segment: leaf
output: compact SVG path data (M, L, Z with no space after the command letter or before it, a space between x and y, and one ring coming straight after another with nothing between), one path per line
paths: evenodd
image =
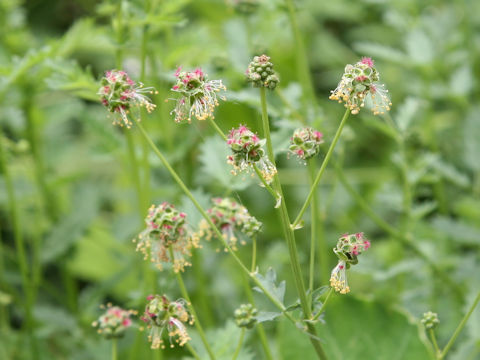
M286 281L281 281L277 286L276 281L277 277L276 273L274 269L270 267L264 277L260 274L256 274L257 278L266 290L276 299L283 304L286 287ZM254 287L254 290L259 291L257 292L263 293L262 289L258 287Z
M384 45L376 43L364 42L358 42L354 44L354 49L357 51L378 59L388 60L394 63L402 63L406 61L406 56L403 52L398 49L394 48Z
M480 171L480 162L478 158L478 154L480 154L480 127L478 124L478 115L480 112L480 107L477 106L472 108L467 116L465 120L465 125L463 131L464 142L463 155L464 162L472 169L476 171Z
M480 229L472 226L466 223L459 219L455 220L442 216L438 216L433 220L432 225L435 229L453 240L454 242L466 244L472 244L480 245Z
M256 317L255 317L258 323L267 322L267 321L271 321L283 315L281 312L274 312L260 311Z
M42 262L46 263L50 262L63 255L76 243L88 228L97 215L99 206L99 194L97 189L91 184L80 186L74 194L72 209L70 213L61 218L60 222L53 228L46 238L41 251L41 258Z
M229 320L223 328L217 328L206 332L207 339L214 353L217 360L231 360L234 353L240 337L241 329L235 325L233 321ZM199 336L192 336L191 344L198 353L201 359L209 359L209 356L206 351L204 346L201 341ZM250 349L245 345L247 340L244 340L244 344L237 359L240 360L253 360L254 356Z
M421 219L432 212L438 207L438 203L435 201L426 201L418 205L413 206L412 209L412 216L417 219Z
M405 46L408 54L410 58L414 63L421 64L425 64L429 63L433 60L434 56L434 48L431 40L424 31L419 29L415 29L408 34L405 39Z
M420 109L422 105L422 101L416 98L411 97L407 97L403 103L399 106L394 118L397 125L401 133L405 133L409 129L410 125L414 119Z
M473 81L474 77L471 66L468 63L455 70L451 76L450 80L450 84L449 88L453 94L460 96L464 96L470 93L474 85Z
M416 325L410 324L404 315L386 307L382 303L362 301L349 296L336 296L330 300L325 313L326 326L318 326L318 336L324 340L322 344L329 359L349 360L368 359L393 359L397 360L410 359L428 359L428 354L424 346L418 338ZM298 359L300 353L302 359L317 359L316 355L307 337L286 321L281 321L279 325L279 334L278 343L280 347L281 360Z

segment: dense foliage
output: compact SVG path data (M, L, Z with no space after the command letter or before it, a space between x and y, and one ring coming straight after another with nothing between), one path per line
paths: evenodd
M315 327L329 359L434 359L434 351L428 330L434 326L439 346L444 347L480 290L480 117L476 111L480 108L480 2L473 0L363 0L359 1L279 0L82 0L0 1L0 359L109 359L112 340L99 335L91 323L116 335L121 322L102 317L101 303L116 311L122 306L125 336L117 340L119 359L178 359L192 356L186 347L151 349L147 336L152 333L156 348L170 341L191 345L204 360L209 358L193 322L200 321L217 359L232 359L240 337L246 336L237 359L267 359L257 323L264 329L273 359L317 359L302 325L291 323L253 283L248 279L145 140L135 123L129 128L111 125L131 115L142 118L141 124L204 209L211 209L212 220L220 210L243 221L222 224L228 244L234 243L238 257L250 265L254 237L256 249L257 279L297 320L303 317L284 233L275 207L282 203L260 185L249 163L234 176L230 162L239 165L234 142L246 141L256 151L264 145L259 88L268 81L267 103L278 174L292 222L301 209L310 187L310 178L322 164L346 108L331 99L347 64L356 64L364 56L373 58L381 78L359 78L360 93L385 83L392 106L386 99L379 109L391 111L362 111L359 96L318 187L317 198L297 224L296 245L305 280L315 312L323 305L332 269L336 269L334 285L344 293L334 293ZM448 360L477 359L480 355L480 312L477 308L451 349ZM368 246L353 235L350 245L363 244L361 260L348 272L348 292L338 271L356 260L355 248L340 251L339 238L362 232L370 239ZM116 111L130 100L119 93L134 88L128 80L145 83L143 97L134 99L141 108L124 115ZM150 245L138 240L140 232L159 246L176 243L175 253L165 252L156 264L143 259ZM311 206L315 206L316 257L314 282L309 285ZM191 315L169 260L182 274L198 319ZM121 70L122 90L105 88L113 83L102 79L110 69ZM147 214L150 206L164 203L175 204L166 218ZM186 113L186 106L204 106L200 96L214 88L212 101L204 111ZM276 175L264 149L258 155L269 183ZM214 113L217 126L233 141L227 145L206 119ZM266 54L271 58L259 63L249 69L252 57ZM293 132L304 125L313 129L297 132L295 144L290 143ZM159 237L155 226L174 226ZM255 77L254 70L270 61L276 68L265 65ZM247 140L238 129L249 127ZM115 92L119 102L107 103ZM146 315L145 324L134 312Z

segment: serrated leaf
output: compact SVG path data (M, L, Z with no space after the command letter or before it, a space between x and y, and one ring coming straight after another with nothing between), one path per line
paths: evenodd
M276 299L283 304L286 287L286 281L281 281L278 285L276 284L277 278L276 272L271 266L263 277L261 274L256 274L257 279L261 282L262 286ZM254 290L259 291L257 292L263 293L262 289L255 287Z
M260 323L270 321L272 321L278 317L282 316L282 313L280 312L274 312L260 311L256 317L255 318L259 324Z
M454 220L447 217L442 216L438 216L433 220L432 224L434 228L450 238L454 241L458 243L469 244L480 244L480 229L472 226L466 223L461 220Z
M438 203L435 201L427 201L423 203L418 205L413 206L412 211L412 217L417 218L415 219L420 219L424 217L432 212L438 207Z
M409 128L415 116L418 112L420 108L422 103L419 99L411 97L407 97L403 103L399 106L394 119L396 124L401 132L406 132Z
M480 112L480 107L477 106L471 109L465 120L465 125L463 130L464 144L464 148L463 154L464 162L472 169L476 171L480 171L480 162L478 158L478 154L480 154L480 127L478 124L478 115Z

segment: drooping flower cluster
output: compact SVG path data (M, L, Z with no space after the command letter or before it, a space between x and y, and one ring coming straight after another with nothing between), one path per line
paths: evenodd
M191 339L187 331L186 325L193 325L194 319L189 313L186 307L187 304L185 300L179 299L175 301L171 301L164 295L149 295L147 298L148 302L146 306L144 314L140 319L146 323L146 326L149 331L148 339L151 344L152 349L166 348L162 337L165 330L170 340L170 347L174 347L173 341L182 347Z
M309 159L317 155L320 150L320 146L323 142L323 134L320 132L310 127L306 127L304 128L300 128L295 130L290 140L289 151L300 159L305 160Z
M149 258L156 265L158 269L163 270L163 263L172 263L174 272L184 271L184 267L192 265L188 260L191 255L191 249L200 247L198 238L188 227L186 223L186 214L177 210L170 204L165 202L157 206L152 205L149 210L145 222L147 226L145 230L133 241L137 243L137 250L143 254L146 261Z
M346 295L350 290L347 280L346 271L350 266L358 263L358 256L370 247L370 241L365 238L363 233L357 233L355 234L346 234L339 238L336 246L333 250L339 259L338 263L331 273L330 286L336 291Z
M156 107L145 94L152 94L156 91L151 87L144 88L142 83L137 84L131 80L125 71L117 70L111 70L106 72L101 81L101 86L97 94L100 95L102 104L107 107L108 110L114 114L113 124L125 125L128 129L132 124L129 115L133 108L144 106L148 112L153 111Z
M236 325L239 327L244 327L248 329L253 328L257 321L256 317L258 312L256 308L251 304L242 304L239 308L235 310L234 314Z
M246 208L234 200L229 198L214 198L212 201L214 206L207 211L213 223L219 228L222 233L223 238L227 241L232 250L237 250L238 237L242 234L246 235L248 237L252 237L259 233L262 225L255 217L251 216ZM214 231L205 219L202 219L199 225L200 230L198 234L200 237L204 237L209 240L216 235ZM239 242L244 245L244 241Z
M225 100L225 96L216 96L219 92L226 89L221 80L208 80L208 76L199 68L190 72L182 71L180 66L175 73L176 82L171 90L180 94L180 98L176 99L176 107L170 112L175 114L175 120L177 123L186 122L190 123L193 115L199 120L203 120L214 117L213 115L215 107L219 105L218 98Z
M429 311L425 313L424 312L421 322L425 327L427 330L434 329L440 322L440 320L438 318L438 314L430 311Z
M349 64L345 67L345 70L341 80L336 89L331 92L330 99L340 102L345 102L345 107L349 108L352 114L358 114L360 110L365 104L370 105L374 115L382 114L386 111L390 111L391 102L388 93L383 84L379 84L380 77L378 72L374 65L373 60L365 57L360 61L353 65Z
M233 169L232 173L236 175L239 172L245 171L250 172L254 164L257 165L263 177L267 183L270 183L277 172L276 168L270 161L266 155L263 146L267 141L264 139L259 139L257 135L251 131L244 125L240 125L237 129L232 129L229 134L227 139L227 143L234 154L227 157L228 163L232 165Z
M131 315L135 315L137 311L129 310L125 310L117 306L113 306L109 303L106 308L106 310L98 319L91 324L98 329L97 332L107 338L117 338L122 337L127 329L132 325L132 321L130 318ZM103 305L101 308L105 308Z
M246 71L246 75L247 81L252 83L256 87L264 87L268 88L272 90L275 89L279 82L279 78L273 69L273 64L269 60L271 59L266 55L259 56L255 56L252 61L249 65Z

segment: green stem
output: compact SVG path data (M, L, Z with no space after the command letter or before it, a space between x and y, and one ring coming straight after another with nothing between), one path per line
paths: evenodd
M330 288L324 301L321 307L317 313L313 316L312 321L316 321L321 315L324 312L328 302L331 296L334 292L334 288Z
M330 146L324 159L319 170L308 195L303 205L292 226L293 229L296 229L300 222L303 215L312 199L313 195L318 184L324 172L336 145L339 139L348 117L351 111L347 108L345 112L338 128Z
M209 121L210 123L214 128L220 136L221 136L224 141L227 141L227 137L223 131L222 131L218 125L211 116L210 118L209 116Z
M309 294L310 306L312 305L313 291L314 287L315 269L315 252L317 237L317 223L318 219L317 212L318 208L317 195L315 191L312 199L311 216L311 226L310 249L310 256L309 279ZM313 161L308 161L308 167L310 178L311 186L314 180L315 174L315 166ZM321 262L322 268L322 276L324 271L323 266L323 262Z
M253 236L252 239L252 259L251 268L251 272L254 273L256 269L256 259L257 247L256 236Z
M117 355L117 339L113 338L112 341L112 360L117 360L118 356Z
M429 329L428 332L432 343L434 347L435 353L435 357L437 358L439 356L440 352L437 342L435 334L433 329Z
M265 331L262 323L258 323L256 326L257 333L259 338L267 360L273 360L273 357L270 349ZM255 306L255 301L248 281L248 277L244 276L242 276L242 278L245 290L246 295L249 302L250 303L254 306Z
M115 27L117 46L115 55L115 59L117 70L121 70L123 65L123 45L124 41L123 30L123 0L117 0L117 10L116 25Z
M286 309L284 305L275 298L262 284L256 277L254 273L251 273L232 249L228 243L223 237L222 233L212 221L210 217L183 182L164 156L153 142L141 124L134 118L135 124L147 141L154 152L168 171L175 181L185 194L192 202L202 216L207 222L214 232L217 238L221 241L223 246L227 249L227 251L233 258L237 264L254 282L264 293L271 302L283 312L284 312L285 316L295 323L295 320L289 313L285 312Z
M458 284L456 283L423 252L416 243L412 241L411 237L404 235L389 224L377 215L366 201L348 182L341 168L336 164L334 164L337 176L337 177L343 186L364 212L368 216L381 228L390 235L411 249L431 267L433 271L454 289L458 297L462 298L462 291Z
M242 328L238 343L234 354L232 358L232 360L236 360L241 350L245 334L246 331L245 328Z
M460 333L462 331L471 315L476 307L480 300L480 292L479 292L476 297L470 308L463 318L445 347L438 358L439 358L439 360L445 359L444 358L453 345Z
M19 211L16 200L13 182L6 159L4 144L5 139L0 131L0 172L3 173L11 221L13 227L14 239L16 250L17 260L21 275L23 291L25 297L24 301L25 311L25 328L29 335L31 343L31 349L33 358L37 358L38 354L36 350L36 342L34 337L33 328L32 305L33 307L32 290L29 279L29 274L28 265L24 240L21 228Z
M200 356L198 354L194 349L188 342L185 346L196 360L201 360Z
M315 96L312 79L305 47L298 23L293 0L286 0L286 4L288 11L289 18L291 25L295 41L296 51L297 70L298 74L299 80L302 86L304 95L305 103L309 103L311 105L315 104Z
M194 324L207 351L209 355L210 359L215 360L215 356L209 344L206 336L202 326L201 325L200 320L191 301L190 297L183 281L182 276L180 272L175 272L178 284L182 295L187 302L188 307L194 319ZM169 249L172 260L174 257L173 250L171 246Z
M302 309L305 317L310 319L311 315L311 309L307 297L297 250L295 238L290 222L281 185L279 179L278 174L275 174L273 182L274 191L279 194L282 200L279 209L279 214L281 219L283 230L287 243L294 280ZM275 165L275 160L270 133L265 87L260 88L262 115L262 123L267 146L267 153L271 162ZM317 337L315 327L311 324L307 324L307 332L311 335L310 340L316 351L320 359L327 359L326 355Z

